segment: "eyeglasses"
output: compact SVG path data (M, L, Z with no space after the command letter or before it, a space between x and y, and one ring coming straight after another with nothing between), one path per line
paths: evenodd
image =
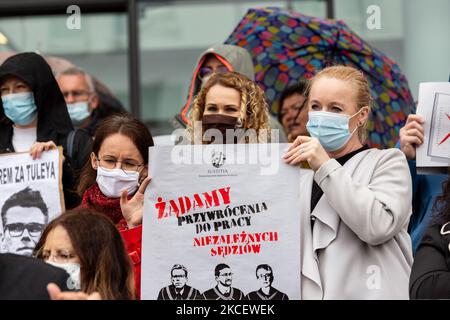
M79 90L75 90L73 91L63 91L62 93L65 99L67 99L69 95L72 95L73 98L77 99L85 97L91 93L89 91Z
M112 169L116 168L117 164L117 163L121 163L120 169L121 168L126 174L127 172L128 171L138 171L140 167L144 166L144 164L138 164L137 162L130 160L120 161L115 158L111 157L101 157L103 158L98 157L97 160L98 164L103 168L108 169Z
M57 250L56 254L53 255L49 250L44 250L41 255L41 258L45 261L49 261L59 263L67 263L72 259L77 257L75 254L67 250Z
M261 274L257 276L259 278L257 279L262 279L262 278L266 279L270 279L272 276L272 274L271 273L267 273L265 274Z
M11 237L21 237L25 229L27 229L30 236L35 237L39 237L41 234L45 226L44 224L34 223L25 224L21 223L12 223L5 226L5 230L8 230Z
M215 72L218 73L225 73L229 71L227 67L223 66L220 66L214 69L209 67L204 67L200 68L199 72L199 76L200 80L202 80L206 77L210 75Z

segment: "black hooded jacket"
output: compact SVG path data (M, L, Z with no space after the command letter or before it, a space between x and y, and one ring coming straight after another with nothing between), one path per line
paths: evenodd
M64 98L53 75L51 68L41 56L35 53L21 53L8 58L0 67L0 83L5 76L12 75L21 79L27 83L32 89L38 113L37 132L37 142L44 142L52 141L59 146L63 146L65 159L63 167L63 184L66 208L68 209L76 207L80 203L80 199L76 192L79 172L88 159L92 148L92 139L84 130L76 130L74 138L73 145L72 158L67 155L67 138L70 132L74 130L71 120L69 116ZM0 153L15 152L12 144L13 128L13 124L11 120L5 116L2 102L0 98Z

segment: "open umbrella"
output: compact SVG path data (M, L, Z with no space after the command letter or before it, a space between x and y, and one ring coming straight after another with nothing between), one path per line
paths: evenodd
M315 18L291 11L287 11L276 8L256 8L249 10L225 42L246 48L251 54L255 67L255 79L264 90L273 114L278 112L278 100L282 91L289 85L303 78L309 78L326 66L334 64L351 65L363 71L368 79L374 103L368 124L370 146L382 148L395 146L398 139L399 129L404 125L407 115L416 109L406 78L401 72L399 67L394 61L359 37L342 21L337 20Z

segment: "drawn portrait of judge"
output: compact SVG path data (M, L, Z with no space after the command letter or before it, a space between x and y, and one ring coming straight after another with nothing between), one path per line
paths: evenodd
M168 286L161 289L158 296L157 300L193 300L200 299L200 293L198 290L187 285L188 279L188 271L186 267L179 264L177 264L172 267L170 274L171 274L171 284Z
M256 269L256 278L259 283L260 289L256 291L250 292L246 297L246 299L251 300L289 300L288 296L284 293L272 287L272 285L274 278L273 271L271 267L267 264L259 264Z
M202 295L205 300L243 300L244 296L243 292L237 288L233 288L232 285L233 276L232 269L226 264L220 263L215 268L215 278L217 285L213 288L206 291Z

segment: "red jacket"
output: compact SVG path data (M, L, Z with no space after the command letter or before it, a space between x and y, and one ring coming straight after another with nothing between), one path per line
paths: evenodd
M134 273L136 293L136 298L140 300L141 268L141 259L142 237L142 225L136 227L131 229L127 229L123 227L120 227L119 230L121 234L125 244L126 249L134 266Z

